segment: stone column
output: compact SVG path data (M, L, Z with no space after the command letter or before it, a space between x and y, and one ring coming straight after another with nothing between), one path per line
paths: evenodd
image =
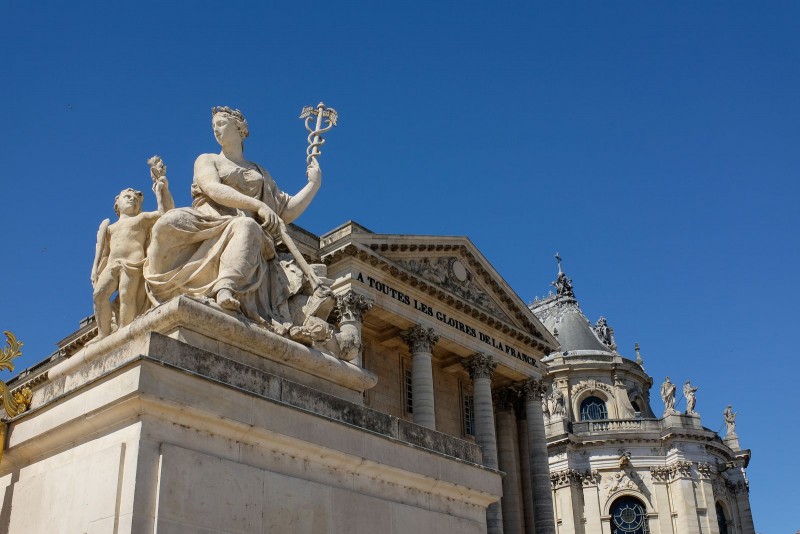
M402 339L407 343L412 354L412 394L413 422L420 425L435 430L435 417L434 394L432 363L432 350L439 337L432 328L427 328L417 325L412 328L401 333Z
M510 533L524 533L524 523L520 474L519 450L517 430L517 423L514 411L514 404L518 397L518 391L513 388L504 388L497 392L495 399L497 426L498 468L506 474L503 480L503 497L501 501L504 531Z
M487 467L498 470L498 457L491 386L491 376L497 366L497 362L492 357L482 353L478 353L463 362L473 382L474 421L476 442L481 448L483 456L483 464ZM487 533L492 534L502 534L503 530L502 508L499 502L490 505L487 511Z
M524 383L525 404L528 426L528 440L535 527L536 534L556 534L553 506L553 500L549 472L549 465L542 407L542 399L546 391L546 386L542 380L530 379Z
M373 305L363 295L351 290L336 296L339 315L339 332L335 335L340 351L340 358L353 363L359 367L363 367L363 360L362 351L363 347L362 338L362 328L363 316Z
M524 396L520 395L517 399L514 406L517 418L517 431L520 467L520 479L522 490L522 507L524 519L525 534L535 534L535 526L533 506L533 493L531 484L530 457L528 443L528 430L527 415L525 407L526 402ZM522 393L519 389L517 393Z

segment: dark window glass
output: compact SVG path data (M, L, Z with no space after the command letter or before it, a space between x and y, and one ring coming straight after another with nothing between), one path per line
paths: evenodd
M466 435L474 436L474 397L471 395L464 395L464 426Z
M406 413L411 414L413 413L413 400L412 377L412 373L411 369L405 369L404 375L405 397L405 409Z
M645 509L640 500L630 497L621 497L612 504L611 511L612 534L649 534Z
M720 503L716 503L716 511L719 533L722 534L728 534L727 521L725 516L724 511Z
M600 399L596 397L588 397L581 403L580 410L580 420L600 420L608 418L607 409L605 403Z

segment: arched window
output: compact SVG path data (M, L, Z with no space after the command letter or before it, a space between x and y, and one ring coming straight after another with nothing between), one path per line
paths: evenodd
M649 534L645 508L641 501L633 497L625 496L615 500L611 507L611 530L612 534Z
M604 401L597 397L592 396L583 400L580 406L580 420L600 420L608 418L608 412Z
M717 502L715 507L716 511L718 525L718 529L720 534L728 534L727 524L727 520L725 516L724 510L721 504Z

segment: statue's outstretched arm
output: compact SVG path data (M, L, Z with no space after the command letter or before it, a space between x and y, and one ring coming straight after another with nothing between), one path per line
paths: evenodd
M296 195L292 196L280 217L288 224L292 222L300 216L305 210L313 199L320 187L322 174L316 158L312 158L307 170L308 183Z

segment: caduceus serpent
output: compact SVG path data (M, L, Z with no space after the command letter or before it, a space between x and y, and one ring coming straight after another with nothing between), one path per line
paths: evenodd
M336 111L332 108L326 108L321 101L316 107L310 106L303 107L299 118L305 119L305 127L309 133L308 138L309 145L307 149L307 164L310 164L312 160L321 154L319 147L326 142L321 136L333 127L337 125L338 115ZM315 129L311 128L310 123L313 118L316 118ZM323 128L323 118L328 125Z

